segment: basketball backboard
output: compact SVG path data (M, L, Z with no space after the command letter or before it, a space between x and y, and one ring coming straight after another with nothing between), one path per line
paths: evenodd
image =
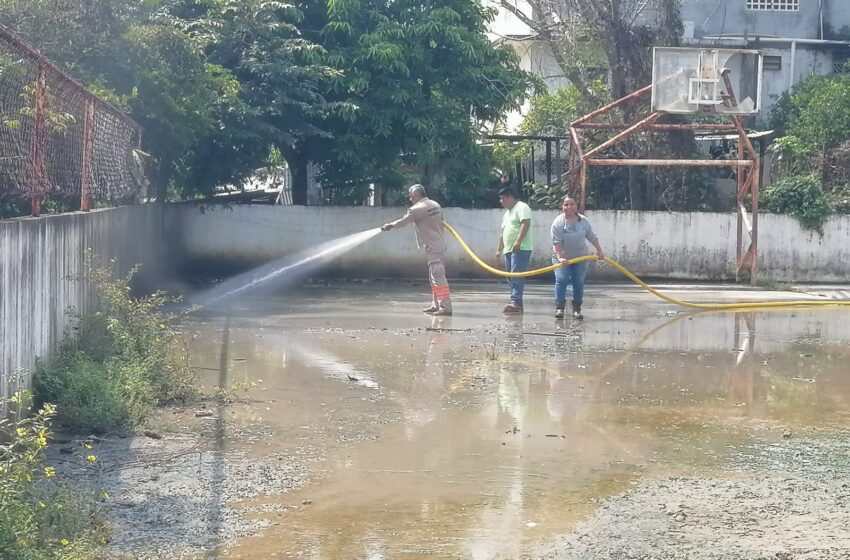
M758 114L761 105L762 53L755 50L697 48L654 47L653 52L652 110L667 113L713 113L744 116Z

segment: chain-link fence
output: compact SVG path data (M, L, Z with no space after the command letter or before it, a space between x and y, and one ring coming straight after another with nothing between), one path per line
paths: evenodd
M134 200L144 183L140 154L138 150L142 128L116 108L100 99L62 71L5 27L0 26L0 200L31 201L33 215L39 215L42 201L47 198L64 201L69 208L88 210L93 202L113 205Z

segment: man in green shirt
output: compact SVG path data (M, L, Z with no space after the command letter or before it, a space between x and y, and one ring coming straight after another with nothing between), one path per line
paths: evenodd
M496 257L498 262L504 254L504 264L506 272L527 272L533 247L531 232L531 223L532 211L527 204L517 199L515 191L508 186L499 191L499 197L502 207L506 209L502 222L501 230ZM510 287L510 302L502 311L507 314L523 313L523 295L525 278L509 278L508 283Z

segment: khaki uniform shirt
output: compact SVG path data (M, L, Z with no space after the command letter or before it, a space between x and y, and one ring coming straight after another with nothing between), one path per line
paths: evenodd
M433 252L442 253L446 251L447 247L444 234L442 209L438 203L426 197L421 199L408 209L407 213L400 219L391 223L394 228L407 225L413 222L415 227L417 246L426 252Z

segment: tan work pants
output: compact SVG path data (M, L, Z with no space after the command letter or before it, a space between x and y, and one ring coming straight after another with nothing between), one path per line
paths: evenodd
M429 271L429 278L433 295L433 306L439 309L451 310L452 308L449 285L446 278L444 262L443 259L444 253L430 252L426 252Z

